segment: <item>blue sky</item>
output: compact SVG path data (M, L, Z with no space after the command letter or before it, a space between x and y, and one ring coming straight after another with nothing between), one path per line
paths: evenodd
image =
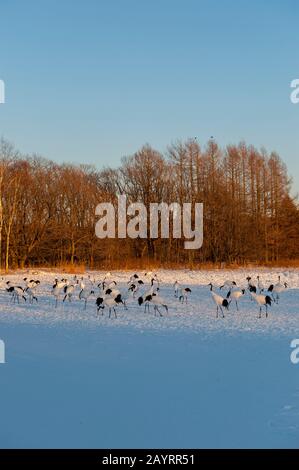
M0 78L6 83L6 104L0 106L0 134L12 142L23 152L36 152L57 161L81 162L117 166L121 156L131 154L146 142L163 152L172 141L196 136L199 142L205 143L212 134L221 145L245 140L249 143L279 152L294 178L294 190L299 190L299 106L290 102L290 82L299 76L299 6L297 0L233 0L138 0L0 0Z

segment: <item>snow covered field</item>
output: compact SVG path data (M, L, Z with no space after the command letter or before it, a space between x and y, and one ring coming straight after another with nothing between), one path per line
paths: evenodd
M158 271L161 281L161 295L168 303L169 313L160 318L138 306L136 300L129 299L127 312L121 306L117 310L118 317L96 316L95 297L89 299L86 310L78 298L79 287L72 302L59 302L57 310L50 292L55 277L66 277L60 273L39 272L31 276L40 280L37 304L19 303L13 304L3 288L6 279L20 284L26 273L8 276L2 283L0 298L0 337L6 345L6 364L0 364L0 388L1 404L0 447L98 447L103 448L132 447L184 448L219 447L299 447L299 365L293 365L290 360L290 341L299 336L299 270L264 270L217 271ZM216 310L208 287L209 281L219 287L226 279L235 280L238 285L246 287L248 274L255 280L258 273L264 284L276 283L278 274L289 286L281 295L280 303L271 306L268 318L258 318L258 308L248 295L241 299L239 313L232 303L225 317L216 319ZM174 298L172 285L176 279L193 290L185 306ZM125 292L129 273L111 273L111 278L117 281L119 289ZM104 273L91 273L98 281L103 279Z

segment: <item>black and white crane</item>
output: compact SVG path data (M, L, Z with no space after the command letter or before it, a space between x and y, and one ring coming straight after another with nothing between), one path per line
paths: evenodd
M176 280L174 284L173 283L174 293L174 297L177 298L178 298L180 286L180 283Z
M102 291L103 297L110 297L114 299L120 297L124 306L125 310L128 310L126 302L127 296L123 294L120 290L114 287L110 288L110 286Z
M127 284L131 284L136 282L137 279L139 279L139 275L135 273L136 274L131 275L128 282L127 283Z
M90 297L94 294L94 290L89 287L85 286L79 293L79 298L80 300L84 300L84 310L86 310L87 306L87 302Z
M36 288L40 283L40 281L38 280L33 280L35 279L28 280L28 278L24 278L23 281L25 282L26 286L26 288Z
M259 274L257 277L257 285L259 292L259 293L263 292L265 288L263 282L261 280Z
M168 311L168 307L164 299L158 295L154 293L151 296L151 294L144 296L145 297L141 296L138 298L138 303L140 306L145 303L145 312L147 307L149 312L149 307L151 303L154 307L154 313L156 316L157 312L158 312L161 318L163 316L160 310L159 311L159 307L163 307L167 313Z
M248 289L250 293L256 293L257 291L257 287L253 284L252 279L249 275L246 279L248 283Z
M271 296L274 302L278 303L280 297L278 295L287 289L288 285L285 281L282 285L280 274L278 277L278 283L274 284L272 284L268 287L267 291ZM275 299L275 295L276 293L276 297Z
M133 283L128 287L128 291L132 293L133 298L135 298L137 293L138 292L140 288L139 284L135 283Z
M224 288L232 289L233 288L237 286L235 285L237 285L235 281L227 280L219 287L220 290Z
M183 287L178 291L180 292L179 299L182 303L187 303L188 295L191 294L192 291L191 290L189 287Z
M117 317L115 307L120 306L118 305L123 304L123 301L120 294L114 298L109 296L105 297L99 297L96 299L97 311L98 313L101 309L102 310L102 314L103 316L103 311L106 306L109 310L109 319L111 316L111 312L113 309L115 316L116 319Z
M235 301L237 309L238 310L239 310L238 301L241 297L245 295L245 289L241 289L237 288L235 289L229 290L226 297L228 299L230 298Z
M35 285L37 286L31 287L27 287L25 290L28 295L29 299L29 303L31 303L32 304L34 300L37 302L38 302L37 293L36 295L36 290L39 284Z
M222 318L226 317L225 316L223 310L223 308L227 309L228 311L230 302L225 298L224 298L218 294L216 294L213 290L213 285L211 282L209 285L210 287L211 295L215 304L216 304L216 318L218 318L219 312L219 308L222 314Z
M76 282L71 284L68 280L63 288L64 295L63 302L68 298L69 302L71 302L72 296L75 290L77 283L78 285L78 280L76 280Z
M15 302L17 298L17 302L20 303L20 297L24 299L25 303L26 302L25 291L23 287L14 285L9 281L7 281L7 292L11 294L11 299L14 303Z
M264 305L266 309L266 319L268 316L268 306L271 306L272 302L271 296L262 294L257 294L254 292L252 292L251 295L253 299L259 306L259 318L261 318L262 308Z
M62 291L62 290L65 286L67 281L65 280L67 279L61 279L59 282L58 278L56 278L53 286L52 287L52 294L55 298L55 308L57 308L58 300Z

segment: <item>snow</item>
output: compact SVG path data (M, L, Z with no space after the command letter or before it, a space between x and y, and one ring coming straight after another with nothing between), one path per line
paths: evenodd
M88 301L86 310L78 298L79 287L72 302L59 302L57 310L50 292L55 277L73 277L62 273L41 271L37 274L21 272L5 277L0 296L0 336L6 346L6 364L0 364L1 413L0 444L1 448L64 447L134 448L166 448L299 447L299 366L290 362L291 339L298 337L299 270L293 269L240 269L236 270L191 271L187 270L174 271L162 270L156 273L161 280L161 295L169 305L169 313L160 318L138 306L136 299L129 298L127 312L121 307L117 309L118 318L108 318L107 310L100 318L95 314L95 296ZM220 286L227 279L245 287L247 274L255 280L258 273L265 285L277 282L277 276L289 284L278 303L269 308L269 317L258 319L258 309L247 293L240 301L240 312L232 304L224 319L216 316L208 285ZM37 304L13 304L4 289L7 279L22 285L25 274L40 280ZM175 280L192 289L187 306L174 298L172 286ZM115 279L123 293L127 290L127 281L132 272L111 272L110 280ZM105 272L90 273L98 281L104 278Z

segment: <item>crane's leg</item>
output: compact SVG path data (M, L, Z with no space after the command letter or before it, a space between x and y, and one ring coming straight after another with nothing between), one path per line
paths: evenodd
M156 308L156 309L160 316L161 318L163 316L158 307L157 305Z
M99 317L99 312L101 308L102 313L101 314L103 317L104 313L104 307L103 309L100 305L98 308L97 306L97 314Z

